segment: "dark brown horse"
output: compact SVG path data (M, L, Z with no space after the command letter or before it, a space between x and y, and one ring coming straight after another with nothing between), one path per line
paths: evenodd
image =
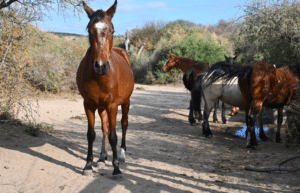
M239 81L238 81L241 93L244 100L244 106L246 111L247 137L247 147L253 147L257 146L257 141L255 135L254 125L258 114L262 109L262 107L273 108L278 109L278 119L276 137L276 142L281 142L280 133L280 129L283 119L282 114L283 110L283 106L288 105L294 94L294 91L300 79L300 64L294 66L290 66L277 69L271 64L260 61L251 66L241 67L233 67L223 65L215 66L215 71L219 71L219 73L212 74L210 82L213 82L222 77L228 81L235 77L238 77Z
M87 27L89 35L90 48L87 51L85 56L82 60L78 69L77 76L77 83L79 91L84 100L84 106L88 122L88 129L87 133L88 145L87 162L82 174L86 175L92 175L93 151L93 143L95 139L95 132L94 128L95 118L95 111L98 110L102 124L103 137L100 158L97 163L98 168L102 166L107 158L107 148L109 140L113 153L113 159L112 163L114 168L113 175L115 179L122 178L119 163L117 151L116 118L117 118L118 106L121 105L122 109L122 134L121 153L120 160L125 162L125 153L126 149L125 140L128 123L128 115L130 104L130 97L133 91L134 85L134 78L129 59L126 51L122 49L113 46L113 39L114 27L111 21L116 10L117 4L117 0L106 12L101 10L94 11L83 2L84 9L90 20Z

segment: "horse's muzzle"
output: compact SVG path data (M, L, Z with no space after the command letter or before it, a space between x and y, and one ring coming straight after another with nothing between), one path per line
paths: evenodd
M99 66L101 65L97 62L99 61L95 61L94 66L95 72L99 75L105 75L109 72L110 66L110 65L109 61L107 61L103 64L105 65Z

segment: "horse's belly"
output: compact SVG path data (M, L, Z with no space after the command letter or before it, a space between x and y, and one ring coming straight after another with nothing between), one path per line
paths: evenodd
M222 97L219 99L225 103L234 106L244 108L244 101L240 91L239 86L238 84L231 84L230 86L226 85L224 87L224 91Z

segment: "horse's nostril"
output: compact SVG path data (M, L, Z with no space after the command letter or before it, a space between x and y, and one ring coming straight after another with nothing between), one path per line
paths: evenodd
M100 65L98 62L99 61L95 61L94 67L97 69L100 69L101 66Z

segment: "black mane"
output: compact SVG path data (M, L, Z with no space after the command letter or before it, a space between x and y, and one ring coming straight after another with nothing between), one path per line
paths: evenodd
M208 77L206 80L206 85L209 85L217 81L221 78L225 79L225 83L229 83L233 78L238 77L239 80L243 78L246 74L247 75L252 72L252 65L248 66L235 66L229 64L229 63L223 61L219 62L218 62L215 64L209 69L206 77Z
M90 21L87 26L87 29L89 29L93 23L100 21L103 17L104 19L105 14L104 16L103 10L99 9L100 10L95 11L90 18Z
M288 66L291 72L295 73L300 79L300 64L296 64L298 65Z

